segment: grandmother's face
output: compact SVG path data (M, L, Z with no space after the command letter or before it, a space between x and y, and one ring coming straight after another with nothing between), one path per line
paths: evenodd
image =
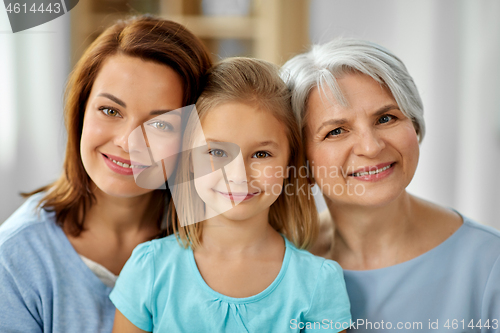
M361 74L348 74L337 81L348 103L345 107L336 101L331 93L326 88L326 95L318 89L313 90L310 95L307 107L306 144L307 154L315 180L322 191L327 201L342 205L384 206L400 196L412 179L418 162L419 152L418 138L412 121L401 112L390 91L368 76Z

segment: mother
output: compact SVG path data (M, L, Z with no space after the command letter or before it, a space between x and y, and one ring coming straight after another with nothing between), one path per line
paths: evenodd
M376 44L359 40L335 40L327 44L314 46L311 51L292 58L282 67L283 75L293 92L292 100L294 111L302 126L307 155L315 181L321 189L327 204L329 214L323 214L321 237L314 250L316 254L338 261L343 268L351 303L354 329L380 332L430 330L446 331L451 330L482 332L500 332L500 233L491 228L483 226L456 212L416 197L405 191L416 170L419 154L419 145L425 134L422 103L416 87L402 62L390 52ZM436 170L443 170L443 166L437 166Z
M116 278L135 246L167 232L166 207L171 199L167 191L139 188L134 181L134 168L150 175L158 174L163 183L175 168L175 160L160 170L159 164L140 159L140 149L128 140L130 133L139 128L157 138L168 138L168 147L150 147L154 156L154 148L175 148L180 145L179 129L182 125L183 113L176 109L194 103L202 89L205 73L211 65L210 57L200 40L179 24L150 17L138 17L112 25L90 46L76 66L70 77L67 92L65 115L68 137L63 174L56 182L33 192L28 200L0 227L0 332L111 332L115 309L108 297ZM136 152L139 160L129 154Z

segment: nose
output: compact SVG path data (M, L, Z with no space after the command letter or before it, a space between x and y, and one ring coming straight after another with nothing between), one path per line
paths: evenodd
M114 139L114 144L122 149L127 153L130 153L130 150L136 149L134 147L138 146L140 142L145 140L143 133L141 129L141 124L134 123L130 122L125 124L119 128L115 134Z
M356 137L356 141L353 148L354 153L359 156L364 156L369 158L373 158L377 156L385 147L385 142L378 134L375 129L366 129L359 133L360 134Z
M245 163L242 156L241 151L233 161L232 161L223 168L226 174L227 178L230 183L239 184L243 184L248 182L248 178Z

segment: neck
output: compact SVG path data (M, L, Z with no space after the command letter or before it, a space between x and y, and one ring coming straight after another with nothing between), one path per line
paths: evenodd
M261 246L271 238L276 236L280 237L277 231L273 229L268 220L269 209L268 209L246 220L233 220L221 215L210 218L203 222L202 248L206 250L220 252L235 254L239 254L247 252L254 252L266 247Z
M403 192L399 197L384 206L370 207L363 206L341 205L331 202L327 202L335 227L332 251L331 256L336 260L343 263L347 269L370 269L377 267L390 265L400 260L398 253L400 246L409 240L413 227L413 198L407 192Z
M152 191L143 195L129 198L119 198L110 196L95 187L94 193L96 201L87 212L85 218L84 223L86 230L96 230L94 229L105 230L118 235L124 233L138 231L146 228L150 228L155 222L149 209L149 205L152 197Z
M149 206L153 194L151 193L131 198L122 198L112 197L102 192L98 188L94 188L94 193L96 200L87 212L84 221L85 230L79 235L75 237L67 233L68 238L76 252L102 265L116 275L118 274L136 246L141 243L151 239L158 234L159 230L154 220Z

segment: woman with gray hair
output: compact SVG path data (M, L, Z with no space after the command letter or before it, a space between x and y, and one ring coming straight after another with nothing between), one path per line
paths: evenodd
M373 43L350 39L339 39L326 44L313 46L310 51L292 58L282 67L282 76L292 91L293 108L301 126L312 177L323 193L329 210L322 215L320 237L312 252L335 260L342 266L351 303L353 322L352 329L380 332L430 330L445 331L500 332L500 232L477 223L453 210L447 209L409 194L406 189L414 175L419 155L419 145L425 134L422 102L414 82L401 61L389 51Z

